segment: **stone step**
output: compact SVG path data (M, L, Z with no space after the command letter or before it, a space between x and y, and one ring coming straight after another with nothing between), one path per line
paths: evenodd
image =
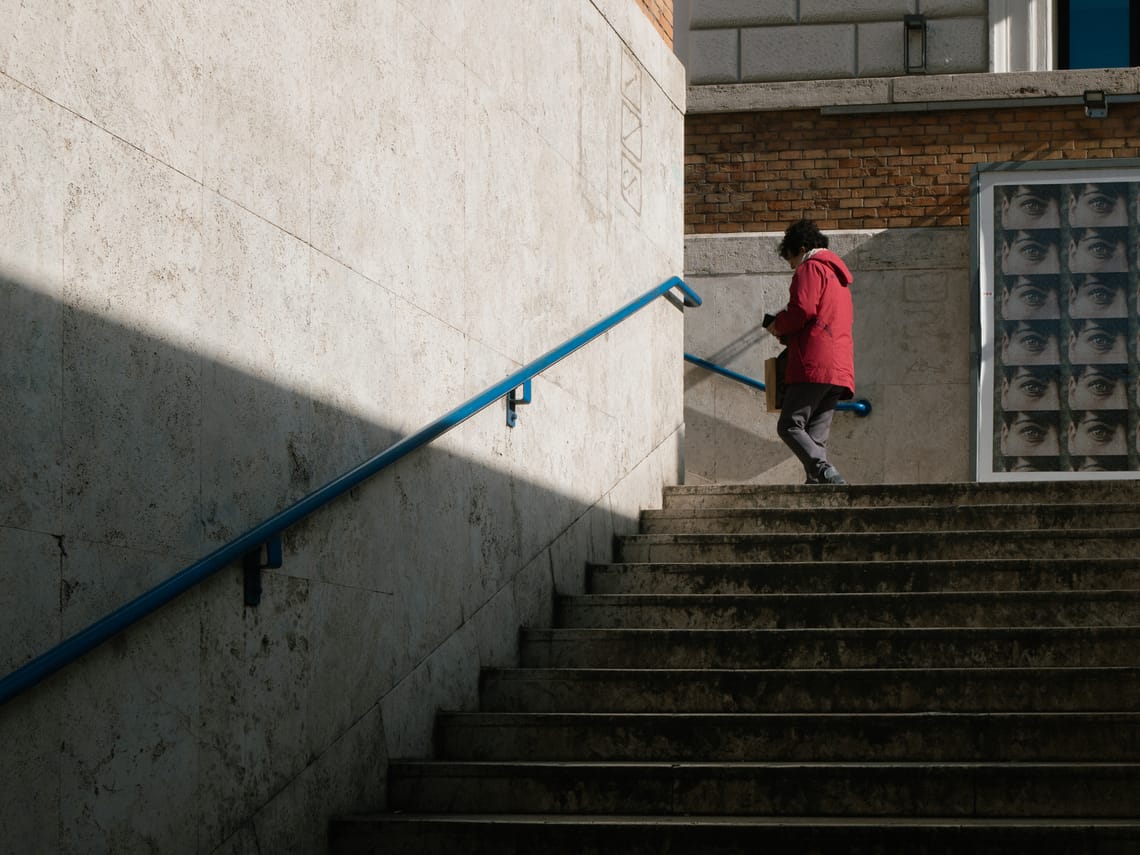
M615 538L615 561L619 563L676 562L709 562L876 561L933 559L1040 558L1114 558L1140 555L1140 528L1056 532L1023 530L998 531L826 533L722 534L648 534L626 535Z
M823 627L837 628L852 627L973 627L1140 626L1140 591L1021 592L990 591L978 592L726 595L722 594L628 595L586 595L557 597L554 624L564 628L781 629Z
M793 485L742 485L666 486L663 491L662 507L666 509L689 508L818 508L913 506L1016 505L1081 504L1121 502L1130 503L1140 502L1140 480L1091 480L1086 481L931 484L821 486Z
M438 713L432 761L392 761L387 791L391 813L334 821L329 828L332 855L403 852L514 855L754 855L758 852L832 855L1138 854L1140 845L1140 482L1134 481L943 485L666 488L662 510L643 513L641 533L615 539L615 563L587 566L586 594L559 599L552 628L520 632L520 668L488 671L481 678L480 711Z
M446 815L374 814L334 820L329 834L332 855L391 855L398 852L431 855L683 855L955 855L1133 855L1140 851L1140 821L1073 819L1026 820L949 818L707 817L508 815Z
M802 816L1063 817L1117 818L1133 816L1140 801L1140 764L959 763L755 763L393 762L389 769L389 809L408 812L607 814Z
M741 669L643 670L598 668L562 669L523 668L485 671L481 678L480 705L484 712L646 712L857 712L1069 712L1126 711L1140 709L1140 667L1112 667L1106 668L850 669L750 670Z
M1065 590L1123 589L1140 591L1140 559L1115 557L1094 559L1070 558L942 560L814 561L766 563L625 563L588 566L586 588L596 594L681 594L858 593L902 591Z
M647 534L723 534L859 532L941 532L1031 530L1036 531L1062 531L1092 528L1134 528L1140 520L1140 503L1105 503L1026 505L965 505L864 507L792 509L778 508L711 508L646 510L641 512L640 531Z
M716 762L721 761L788 762L1140 762L1140 713L849 713L827 714L533 713L440 712L437 717L435 743L438 759L454 761L504 761L522 758L532 761Z
M1104 667L1140 663L1140 627L1068 628L804 629L698 630L638 629L526 629L521 632L520 664L526 667L662 668L673 669L727 668L767 669L774 668Z

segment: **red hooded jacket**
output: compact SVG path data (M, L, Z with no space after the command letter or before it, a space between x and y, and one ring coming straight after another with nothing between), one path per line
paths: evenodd
M809 252L796 269L792 278L788 306L775 316L770 328L788 347L786 383L827 383L847 389L842 399L851 399L854 393L853 318L853 303L849 286L853 280L851 272L839 256L827 249L819 248Z

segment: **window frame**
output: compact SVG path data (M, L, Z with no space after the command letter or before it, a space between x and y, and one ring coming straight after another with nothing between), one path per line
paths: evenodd
M1057 70L1070 70L1070 49L1068 27L1072 0L1055 0L1056 6L1055 28L1054 26L1056 66ZM1140 0L1129 0L1129 50L1128 66L1107 66L1110 67L1133 67L1140 66Z

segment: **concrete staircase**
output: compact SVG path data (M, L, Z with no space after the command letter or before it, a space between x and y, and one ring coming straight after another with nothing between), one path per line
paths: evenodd
M588 595L561 598L554 628L522 631L520 668L485 673L479 711L439 714L435 761L393 762L389 770L389 813L338 819L329 828L333 854L712 853L1140 853L1140 483L1076 482L1058 484L670 488L661 509L643 512L640 534L618 539L614 564L589 568Z

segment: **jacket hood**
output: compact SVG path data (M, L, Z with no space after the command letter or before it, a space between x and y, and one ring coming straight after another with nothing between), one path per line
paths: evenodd
M824 264L832 268L840 284L847 288L853 283L853 275L843 260L836 254L827 248L816 248L808 252L803 260L804 263L810 260Z

